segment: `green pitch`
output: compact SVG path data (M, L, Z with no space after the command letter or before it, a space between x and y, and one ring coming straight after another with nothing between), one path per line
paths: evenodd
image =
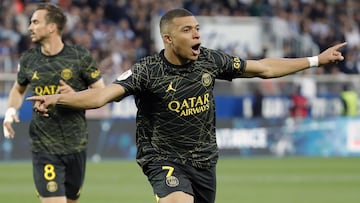
M247 159L241 158L221 158L218 165L218 184L217 203L307 203L311 202L318 203L337 203L341 202L352 203L358 203L360 199L360 158L251 158ZM95 163L88 161L87 175L80 202L87 203L97 203L101 202L112 203L124 202L129 203L155 203L151 188L146 178L134 161L106 161ZM25 203L39 202L35 195L32 179L31 162L0 162L0 202L13 203Z

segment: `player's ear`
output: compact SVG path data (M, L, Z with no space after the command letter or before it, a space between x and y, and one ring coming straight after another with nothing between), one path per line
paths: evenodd
M167 44L171 44L172 43L172 39L170 35L168 34L163 34L163 41Z
M48 31L51 33L56 32L57 28L57 25L54 23L48 23Z

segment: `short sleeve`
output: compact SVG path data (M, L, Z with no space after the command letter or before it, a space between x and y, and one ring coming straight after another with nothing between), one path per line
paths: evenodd
M246 60L242 59L241 58L236 56L232 56L221 51L213 51L212 54L214 61L219 69L219 73L217 76L218 79L222 79L231 80L234 78L238 78L242 76L242 75L245 71L246 65Z
M115 84L119 84L125 88L125 94L126 96L130 95L134 95L140 93L140 92L145 90L149 81L148 69L145 65L141 65L141 63L135 63L131 68L120 75L114 82Z
M82 72L81 74L83 78L86 82L88 86L99 80L102 76L98 66L95 60L92 56L90 51L84 49L83 53L85 54L81 55L81 60L82 64L80 64L82 67Z
M19 85L23 86L27 86L30 82L27 77L26 70L26 62L23 62L26 60L22 57L21 57L18 64L17 69L17 81Z

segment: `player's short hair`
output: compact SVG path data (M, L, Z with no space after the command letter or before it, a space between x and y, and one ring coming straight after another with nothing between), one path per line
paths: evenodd
M49 3L41 3L39 4L38 4L36 9L35 10L35 11L40 10L46 10L47 12L45 19L47 23L55 23L57 26L59 32L61 33L65 26L67 21L67 19L64 13L61 8L53 4Z
M193 16L193 14L189 11L185 9L181 8L177 8L179 9L174 9L169 11L162 16L160 20L160 33L162 33L163 34L165 30L164 30L166 26L170 24L174 18L180 17Z

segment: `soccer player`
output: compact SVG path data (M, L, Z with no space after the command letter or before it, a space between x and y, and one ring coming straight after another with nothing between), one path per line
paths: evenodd
M14 138L15 132L11 123L19 121L16 111L21 107L26 90L30 90L32 95L46 95L67 93L92 88L101 88L105 86L97 65L90 52L84 48L76 45L66 45L62 40L62 31L66 23L66 17L60 8L51 4L39 4L31 18L31 22L28 28L32 42L40 45L23 53L20 59L17 79L9 93L8 106L3 124L5 138ZM52 115L49 119L34 113L29 129L31 144L34 181L41 203L75 203L79 197L85 174L86 158L86 150L88 139L87 126L85 116L85 110L67 108L59 105L52 109Z
M305 58L284 59L267 58L259 60L246 60L218 51L209 49L201 46L200 27L195 17L188 11L184 9L175 9L167 12L160 20L160 30L165 48L158 54L146 57L134 64L130 70L119 76L115 82L102 89L87 90L74 93L31 97L27 99L34 101L34 107L42 116L53 117L56 106L63 105L81 109L98 108L109 102L118 101L129 95L134 95L136 104L138 108L136 137L137 151L137 161L153 188L154 193L159 203L211 203L215 202L216 186L216 165L218 158L218 150L215 133L215 108L213 90L216 79L229 80L236 78L248 78L252 77L269 78L279 77L315 66L343 60L343 56L338 50L347 43L342 43L329 48L319 55Z

